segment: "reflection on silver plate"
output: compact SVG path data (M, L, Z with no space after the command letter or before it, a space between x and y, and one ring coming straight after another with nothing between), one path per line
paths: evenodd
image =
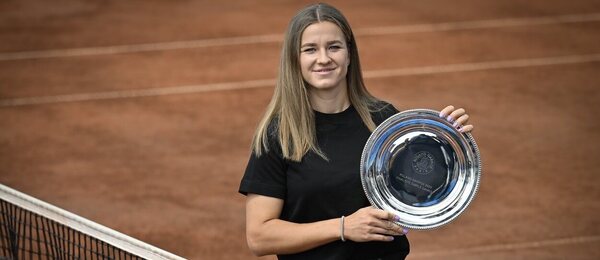
M394 213L400 217L398 224L411 229L432 229L448 223L453 220L465 210L473 199L478 189L481 171L480 153L471 133L461 133L445 119L439 117L439 112L423 109L416 109L401 112L389 118L377 127L368 140L363 150L360 169L362 185L368 199L374 207Z

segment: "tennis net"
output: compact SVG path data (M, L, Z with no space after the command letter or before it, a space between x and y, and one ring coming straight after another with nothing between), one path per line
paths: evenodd
M33 259L169 259L178 260L183 258L170 253L69 212L0 184L0 260Z

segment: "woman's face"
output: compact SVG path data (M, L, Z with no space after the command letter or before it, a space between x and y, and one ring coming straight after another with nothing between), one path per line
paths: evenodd
M309 25L302 34L300 52L300 62L303 78L311 87L320 90L326 90L338 88L346 88L347 85L346 80L347 69L350 62L347 45L344 34L336 24L329 22L320 22Z

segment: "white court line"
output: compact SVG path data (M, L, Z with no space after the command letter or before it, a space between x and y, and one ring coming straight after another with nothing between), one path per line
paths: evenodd
M600 13L591 13L589 14L580 14L523 18L511 18L488 20L483 20L441 23L435 24L426 24L402 26L384 27L379 27L360 29L356 30L356 34L361 36L365 35L385 35L411 33L434 32L448 31L463 30L506 27L525 26L547 25L569 23L589 22L600 21Z
M91 47L47 50L33 51L12 52L0 53L0 61L69 57L99 55L105 55L169 50L186 49L221 46L273 43L281 42L283 38L283 34L268 34L262 35L208 39L198 40L165 42L97 47ZM544 25L600 21L600 13L591 13L587 14L578 14L523 18L512 18L439 23L435 24L423 24L400 26L374 27L354 30L357 36L369 36L414 33L448 31L475 29L526 26Z
M117 99L182 94L229 90L236 90L253 88L272 87L277 83L275 79L257 80L196 85L142 89L135 89L116 91L45 96L4 99L0 99L0 107L4 107L47 104L69 102ZM590 54L586 55L578 55L524 59L496 61L473 63L466 63L432 66L418 67L389 70L382 70L368 71L364 72L364 78L381 78L431 74L474 71L513 68L567 64L572 64L592 62L600 62L600 54Z
M144 97L194 93L215 91L232 90L238 90L242 89L266 87L275 85L275 79L267 79L263 80L257 80L236 82L196 85L142 89L135 89L119 91L110 91L90 93L69 94L63 95L48 96L28 97L24 98L4 99L0 100L0 107L31 105L47 104L69 102L87 101Z
M533 241L518 243L499 244L483 246L453 249L441 251L410 253L411 259L425 259L429 258L434 259L444 259L443 256L457 255L476 254L515 250L531 249L555 246L561 246L586 243L600 242L600 235L594 236L585 236L565 238L549 240Z
M431 66L386 70L368 71L364 72L364 78L376 78L405 76L431 74L485 70L493 69L514 68L564 64L595 62L600 61L600 54L591 54L587 55L579 55L551 57L497 61L470 63L455 64Z

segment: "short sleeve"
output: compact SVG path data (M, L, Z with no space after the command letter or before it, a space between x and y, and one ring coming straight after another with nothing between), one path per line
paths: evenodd
M382 101L378 103L376 107L374 112L372 112L372 118L375 124L378 125L380 124L388 118L395 114L399 112L392 104Z
M258 156L253 152L251 155L239 188L239 193L246 195L249 193L284 199L286 194L286 177L287 165L286 161L281 154L277 152L277 149L270 149Z

